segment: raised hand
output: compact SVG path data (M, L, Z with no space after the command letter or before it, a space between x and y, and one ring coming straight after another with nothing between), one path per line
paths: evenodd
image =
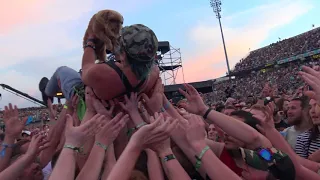
M53 105L51 100L49 98L47 101L49 113L50 115L50 119L54 119L57 115L57 108L58 110L57 106Z
M91 87L87 86L86 85L85 92L85 99L86 107L87 111L94 112L96 112L95 107L94 109L93 103L96 98L93 92Z
M149 114L154 114L155 112L159 112L163 106L163 100L164 86L163 86L161 78L160 77L157 81L155 86L150 97L150 98L145 94L143 93L140 95L138 99L142 101L145 107Z
M4 123L6 127L6 131L5 132L6 136L10 136L11 137L16 138L20 135L22 131L25 126L27 119L27 117L22 118L22 120L19 120L19 114L17 106L15 105L13 109L13 107L11 103L10 102L9 106L5 106L4 115Z
M184 102L180 103L180 106L189 112L194 114L203 115L208 108L207 107L204 103L201 97L197 91L194 87L188 84L183 85L185 86L186 91L184 91L181 89L179 89L179 92L186 97L187 101L188 102Z
M93 92L91 88L87 87L86 88L86 97L87 109L89 104L90 111L98 113L103 115L111 119L112 117L115 105L114 101L112 100L108 101L108 103L104 102L106 101L101 101L98 99L96 97ZM109 107L108 108L108 109L105 108Z
M32 137L31 141L29 145L28 149L26 153L26 155L30 155L30 156L34 157L43 150L49 147L50 146L50 142L45 139L47 137L41 133L38 134Z
M74 127L73 125L73 121L72 117L68 114L67 113L66 131L65 129L66 144L71 145L77 147L81 146L88 138L92 137L97 133L100 131L100 127L101 122L105 117L105 116L98 114L97 114L89 120L87 121L83 124L77 127Z
M171 133L175 128L178 122L176 119L169 118L165 121L163 116L161 113L156 119L155 117L155 121L148 125L146 125L142 127L137 131L133 135L130 140L134 145L134 146L140 150L142 150L151 147L155 144L160 143L163 141L168 139Z
M274 105L273 103L269 103L266 107L268 116L263 117L259 115L253 115L253 117L257 119L258 121L259 119L260 125L257 125L257 127L262 134L265 134L265 131L269 129L271 129L275 127L274 123L273 114L274 109Z
M316 70L306 66L303 66L303 71L299 72L299 73L304 81L313 88L313 91L309 91L305 92L305 95L309 96L311 98L316 100L319 106L320 104L320 72Z
M205 125L201 117L197 115L190 115L188 118L188 122L190 123L186 123L182 124L186 130L187 133L185 134L187 139L191 146L195 147L196 146L200 143L205 143L205 135L206 137Z
M121 130L125 126L129 119L129 116L127 115L123 115L123 113L119 113L110 121L106 119L107 118L102 119L101 129L99 133L96 134L96 141L108 146L108 145L112 144L114 140L118 137L118 135Z
M172 151L170 145L170 138L169 138L165 139L165 140L158 143L152 144L150 145L150 149L151 149L155 152L160 156L163 154L169 154L166 152L170 152ZM154 117L150 117L150 123L156 122L154 121L156 120L154 119L159 117L159 114L156 113L155 116L155 118Z
M125 105L123 102L119 102L119 103L123 110L124 110L129 114L130 114L138 112L138 100L137 93L132 92L129 99L127 95L124 96L125 100Z

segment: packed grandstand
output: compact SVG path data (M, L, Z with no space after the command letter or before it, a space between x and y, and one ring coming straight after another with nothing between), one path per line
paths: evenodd
M277 95L288 94L292 95L303 83L297 74L302 65L312 66L316 65L320 65L320 28L316 28L296 36L273 43L268 46L255 50L251 51L249 55L237 63L230 75L233 78L220 78L221 80L214 80L192 83L202 95L205 101L208 105L215 106L218 104L222 104L228 97L232 97L240 103L245 103L243 98L247 99L249 97L258 98L265 83L268 82L274 86ZM33 116L33 122L38 122L42 120L48 120L49 116L44 107L32 107L20 109L20 115L23 116ZM171 85L166 87L165 88L165 94L172 99L176 96L177 89L182 85ZM0 111L0 125L3 125L2 121L3 115L2 111Z

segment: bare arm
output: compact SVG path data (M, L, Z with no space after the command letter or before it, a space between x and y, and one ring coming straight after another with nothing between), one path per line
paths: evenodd
M206 171L208 176L212 179L221 180L229 179L238 180L236 179L241 180L241 178L230 169L215 156L213 152L209 149L204 155L201 160L201 165L205 170ZM199 144L195 146L192 147L196 153L197 154L199 155L206 145L204 142L203 144ZM214 165L214 166L211 165L215 164Z
M320 162L320 150L317 150L317 151L311 154L308 158L309 160L317 162Z
M74 179L76 166L75 159L75 153L73 150L66 148L65 147L62 151L50 177L49 180L57 180L55 179L64 180L69 180Z
M131 143L130 142L122 153L120 157L112 170L109 175L107 179L109 180L122 179L129 179L129 178L137 160L139 155L141 151L135 148L133 144Z
M76 154L76 160L77 164L80 169L81 170L85 164L86 161L89 156L91 149L94 143L94 137L91 137L84 143L83 148L83 152L81 153ZM89 111L87 110L83 119L81 123L82 124L86 122L92 118L96 113L96 112Z
M0 179L11 180L16 180L22 173L25 168L31 164L34 159L34 157L27 155L23 155L23 157L19 159L10 166L0 173Z
M67 109L63 109L56 124L55 124L49 132L48 140L50 141L50 147L41 152L40 156L39 154L40 162L40 166L43 168L50 162L54 154L55 154L61 138L60 137L65 135L63 134L66 118L66 114L68 110ZM57 138L58 137L60 138Z
M104 171L102 175L102 180L106 180L108 177L113 168L116 163L116 160L114 152L114 146L112 143L108 149L107 153L105 157Z
M319 180L320 178L316 173L312 172L313 171L317 171L319 170L319 166L318 164L300 157L297 155L295 153L290 146L284 139L280 133L274 128L266 129L265 127L266 136L272 143L274 147L275 147L284 152L288 154L295 166L296 171L296 175L301 179L314 179L317 175ZM304 166L308 168L308 169L301 167Z
M213 110L208 114L208 116L207 120L212 123L216 124L218 126L229 135L238 139L256 148L261 147L271 147L271 143L264 137L261 135L254 129L248 125L232 117L223 114ZM205 112L202 113L205 114Z
M102 167L105 154L105 153L104 149L96 145L94 145L92 149L89 157L81 171L77 177L76 180L97 179L98 179L100 174L101 169Z
M169 148L167 152L163 152L160 154L159 155L162 161L162 164L164 168L168 178L171 180L179 179L190 180L191 178L189 176L178 161L177 159L173 159L165 162L164 159L167 155L173 154L172 150L170 149Z
M147 163L149 178L151 180L164 180L164 177L161 164L157 155L155 152L149 149L144 150L146 151L148 159Z
M1 146L0 151L4 153L4 156L0 158L0 172L6 169L9 165L13 149L11 148L13 147L8 147L6 148L3 146ZM6 144L10 146L12 146L13 145L15 141L15 137L13 136L7 135L6 133L5 138L2 144ZM5 148L5 150L3 149Z

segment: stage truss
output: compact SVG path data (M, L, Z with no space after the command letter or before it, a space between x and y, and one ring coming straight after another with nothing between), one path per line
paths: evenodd
M177 79L178 76L180 81L179 83L183 83L185 82L181 55L180 48L177 49L171 46L170 45L170 50L162 55L161 52L158 52L157 56L158 61L157 62L160 69L160 77L161 77L164 84L165 85L173 85L177 83ZM183 82L181 82L182 79Z

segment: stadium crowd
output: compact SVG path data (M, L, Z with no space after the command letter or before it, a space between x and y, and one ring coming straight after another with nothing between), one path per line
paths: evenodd
M304 179L309 180L320 179L320 69L318 61L308 60L301 62L291 62L273 69L268 69L221 82L215 84L213 93L201 94L192 86L186 83L179 91L185 98L176 104L172 104L164 94L164 87L157 71L153 70L157 47L156 35L148 27L138 24L123 28L119 35L123 20L122 16L114 11L107 10L96 13L90 22L84 38L84 49L81 73L64 66L58 68L50 79L42 78L39 85L46 108L31 108L21 109L11 104L5 106L2 116L5 127L1 134L0 163L0 179L7 180L92 180L122 180L127 179L138 180L173 180L204 179L233 180L240 179L253 180L278 179L283 180ZM281 40L280 45L274 44L269 48L279 47L288 48L274 52L274 58L268 58L273 53L267 48L260 49L262 59L276 59L294 55L303 47L298 41L306 42L306 37L313 39L320 36L311 36L307 33L296 37L285 44ZM30 129L26 124L28 120L27 116L35 116L42 121L50 122ZM53 95L62 91L66 99L66 103L56 105L52 103L54 99ZM117 62L105 61L106 49L114 53ZM239 63L249 64L260 60Z
M267 64L273 63L276 61L280 60L301 54L314 50L319 49L320 43L320 28L316 28L312 30L291 38L287 39L280 40L279 42L271 44L270 45L253 51L249 53L249 55L245 58L241 59L241 61L235 65L234 72L237 72L249 69L253 69L255 67Z

